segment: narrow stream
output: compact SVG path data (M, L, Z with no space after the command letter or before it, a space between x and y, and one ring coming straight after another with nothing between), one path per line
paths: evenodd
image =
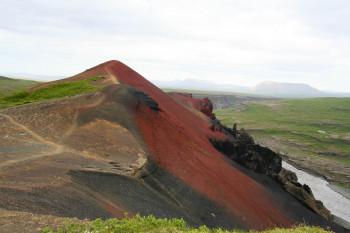
M283 161L282 166L286 169L295 172L298 178L299 183L306 184L311 188L314 195L316 199L322 201L326 208L330 210L332 214L345 220L350 223L350 200L346 198L342 195L332 189L327 181L321 178L312 175L308 173L298 169L291 165Z

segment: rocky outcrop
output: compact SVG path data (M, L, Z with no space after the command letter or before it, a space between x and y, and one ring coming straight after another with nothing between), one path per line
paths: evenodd
M211 119L213 120L217 118L213 112L213 105L209 98L203 98L205 99L200 99L196 104L196 108Z
M210 139L215 148L232 160L255 172L263 174L268 176L279 182L284 189L293 196L309 208L326 219L330 220L332 216L329 210L325 208L322 202L315 199L311 190L308 185L303 185L299 183L296 174L286 169L282 168L282 156L268 148L255 143L253 138L243 129L237 130L237 126L235 125L230 129L222 125L216 119L213 124L212 130L219 130L229 136L227 140L222 141L215 139Z
M155 111L160 111L160 109L158 103L146 94L144 92L136 91L134 93L135 97L139 100L137 101L143 102L150 108Z
M309 186L305 184L301 185L298 181L298 179L294 172L292 172L283 168L281 170L275 178L278 180L285 190L291 194L300 201L302 202L311 209L318 214L327 219L330 220L332 219L332 216L330 212L327 208L325 208L322 202L314 198L312 191Z
M194 109L202 113L212 120L215 120L216 118L215 114L213 112L214 107L213 104L209 98L194 98L192 94L188 93L171 92L167 94L173 98L173 99L191 109Z
M214 139L210 139L215 148L223 153L232 160L233 160L256 172L271 176L272 177L276 177L282 169L282 158L277 154L268 148L259 145L254 142L254 140L244 129L238 130L235 124L232 129L230 129L222 125L221 125L219 121L215 121L213 125L215 125L214 130L220 129L223 132L229 136L227 140L221 141Z

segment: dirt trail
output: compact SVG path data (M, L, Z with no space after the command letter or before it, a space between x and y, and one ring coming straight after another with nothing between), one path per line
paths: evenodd
M4 162L0 164L0 169L6 167L13 166L11 165L17 164L23 162L27 162L41 158L55 155L59 154L63 152L64 152L62 145L51 152L42 154L37 154L30 156L24 157L26 158L21 158L14 160L9 160Z
M0 164L0 169L6 167L11 166L18 163L27 162L41 158L49 156L53 156L64 152L70 152L90 159L108 162L110 162L104 159L103 159L96 155L92 155L91 153L83 152L79 152L60 144L55 143L44 138L28 128L22 124L13 119L11 116L1 113L0 112L0 116L5 118L10 121L9 122L25 131L26 132L42 143L47 145L50 146L54 147L51 152L40 154L36 154L22 158L21 158L14 160L9 160ZM76 122L76 118L78 117L75 117L75 122L73 122L73 126L64 134L65 137L70 135L76 128L77 123Z
M16 126L22 129L26 132L28 133L36 139L41 142L48 145L56 147L60 147L61 145L54 143L45 139L33 131L28 128L24 125L20 123L15 120L10 116L6 114L0 113L0 117L1 116L7 119L11 123Z
M119 84L118 80L114 75L110 74L111 79L114 84Z
M18 163L25 162L29 161L48 156L51 156L62 153L64 150L64 146L55 143L47 140L42 137L28 128L24 125L20 123L15 120L10 116L2 113L0 113L0 116L5 118L12 124L20 128L29 134L33 137L40 142L49 146L55 147L54 148L51 152L47 153L39 154L35 154L31 156L28 156L14 160L9 160L0 164L0 168L2 168L10 166Z
M120 84L117 78L113 73L114 72L112 72L107 68L109 67L106 67L104 68L106 72L112 81L113 84Z
M111 164L111 162L116 162L102 157L96 154L90 152L84 151L78 151L63 144L64 139L70 136L74 131L78 129L78 124L79 110L74 115L71 127L62 135L60 140L56 143L48 140L38 134L24 125L15 120L14 118L9 115L0 112L0 117L7 119L10 123L17 127L21 129L30 135L35 139L45 145L52 147L52 148L49 152L41 153L39 152L35 154L31 155L27 155L24 157L5 161L0 164L0 169L3 168L15 165L19 163L27 162L31 161L45 157L52 156L60 154L64 152L69 152L90 159L100 162ZM132 163L127 166L131 169L130 175L134 175L138 170L144 166L147 160L144 154L138 153L138 159ZM101 104L105 99L105 94L97 99L92 103L81 106L80 109L93 108ZM118 83L116 78L114 76L113 78L116 84Z
M0 164L0 168L7 167L18 163L31 161L37 159L44 157L56 155L65 152L72 152L88 158L97 159L102 160L98 158L98 157L85 152L78 152L61 144L55 143L44 138L24 125L15 120L14 118L4 113L0 113L0 116L8 120L12 124L16 126L24 131L40 142L46 145L54 147L51 152L40 154L36 154L22 158L14 160L9 160ZM75 113L73 120L72 126L64 133L60 142L61 143L63 139L71 135L73 131L77 129L77 125L78 113ZM102 97L97 99L94 103L88 104L83 107L90 108L95 107L102 103L106 96L102 96Z

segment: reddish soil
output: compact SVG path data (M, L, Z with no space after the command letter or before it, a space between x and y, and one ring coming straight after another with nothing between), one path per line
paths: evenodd
M274 202L269 193L265 191L264 187L239 171L229 164L222 154L215 150L209 141L209 137L224 137L224 135L218 132L211 132L208 120L204 120L185 108L158 88L153 85L137 73L121 63L113 62L106 65L107 71L117 77L120 83L130 85L147 94L158 103L161 110L160 112L154 112L145 106L141 106L134 110L138 125L151 152L154 159L162 167L196 190L218 203L229 208L232 213L248 226L260 229L278 225L283 226L290 226L293 222L286 217L279 209L275 208Z
M178 102L185 106L185 107L189 107L190 109L194 109L204 114L211 119L216 119L216 117L214 113L213 112L213 105L211 101L206 97L202 99L194 98L193 98L192 94L182 93L177 93L174 92L170 93L166 93L175 99Z

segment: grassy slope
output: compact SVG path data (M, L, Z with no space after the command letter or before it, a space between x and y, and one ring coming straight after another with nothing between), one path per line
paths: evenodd
M39 82L34 81L30 80L14 79L1 76L0 77L0 96L7 95L17 91L24 90L33 86L39 83Z
M270 101L261 103L250 104L244 109L240 111L232 109L224 109L216 111L217 116L225 125L231 125L235 122L252 133L257 139L262 138L270 138L276 140L283 145L287 152L303 156L320 156L339 161L343 163L350 164L350 98L317 98L315 99L285 100Z
M87 232L110 233L181 233L238 233L243 231L230 231L219 229L210 229L204 226L197 228L188 227L184 221L179 219L158 219L152 216L144 217L137 216L132 218L119 219L111 219L104 221L99 219L92 222L82 223L72 222L68 222L62 227L55 229L49 227L43 230L44 233L54 233L58 232L71 233L83 233ZM291 229L277 229L262 231L265 233L288 233L286 232L295 233L327 233L327 231L317 227L311 227L301 226Z
M3 108L41 101L46 100L54 99L81 94L93 92L97 91L100 88L93 84L99 77L91 77L90 79L61 83L54 84L31 92L27 91L22 91L18 92L8 95L0 97L0 109Z

